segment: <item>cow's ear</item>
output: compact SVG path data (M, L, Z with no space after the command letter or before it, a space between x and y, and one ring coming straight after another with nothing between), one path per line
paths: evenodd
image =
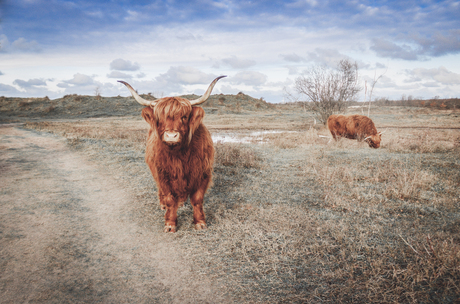
M204 110L200 107L192 107L192 110L190 116L189 124L191 133L195 132L195 131L199 126L202 122L205 114Z
M146 122L147 122L151 125L154 125L155 119L153 109L150 107L145 107L142 111L142 116Z

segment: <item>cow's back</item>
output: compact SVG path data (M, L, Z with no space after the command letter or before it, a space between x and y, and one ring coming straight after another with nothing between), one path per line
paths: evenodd
M331 133L334 138L341 137L352 139L356 139L360 140L368 136L377 134L377 131L371 119L366 116L357 114L353 115L347 115L347 116L338 114L340 115L331 115L328 119L328 127Z
M373 122L369 117L363 115L359 115L358 114L354 115L350 115L350 120L348 121L349 129L353 128L353 130L352 130L355 135L357 139L362 139L368 136L377 134L377 131Z
M344 136L347 132L347 121L345 115L335 114L330 116L329 117L327 123L329 131L330 131L334 138Z

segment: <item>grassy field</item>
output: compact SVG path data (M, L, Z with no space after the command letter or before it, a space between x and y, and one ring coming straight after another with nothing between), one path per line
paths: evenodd
M212 133L234 138L250 138L244 143L215 142L217 152L212 187L204 198L209 230L196 232L193 228L191 206L187 203L179 212L179 231L171 236L171 241L182 248L185 255L194 262L196 273L205 274L221 285L224 291L240 303L460 303L460 111L402 107L382 107L371 109L371 116L380 132L386 129L380 149L370 149L367 144L345 139L327 144L328 130L314 123L313 115L295 106L272 106L256 103L247 109L241 104L230 109L219 103L219 96L215 96L216 106L207 108L205 123ZM83 119L65 113L47 121L32 115L35 121L27 123L25 127L66 137L69 145L87 155L125 181L127 189L135 194L136 200L132 202L132 219L147 230L162 231L164 213L159 208L156 186L144 161L145 138L148 126L140 117L140 109L124 114L122 110L114 117ZM4 121L23 121L28 117L9 116ZM255 136L255 131L266 131Z

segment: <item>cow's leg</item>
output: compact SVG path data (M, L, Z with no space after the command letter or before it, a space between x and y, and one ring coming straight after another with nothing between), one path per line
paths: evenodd
M338 136L337 136L336 132L331 132L333 138L336 142L338 140Z
M160 198L160 205L165 207L166 211L165 216L165 225L164 232L176 232L177 222L177 215L178 205L176 201L176 200L172 194L167 194L169 195L161 195Z
M191 204L193 207L193 213L195 228L196 230L200 230L205 229L207 228L206 224L204 211L203 208L204 190L200 189L194 193L190 196L190 200Z
M166 210L165 200L164 197L165 197L162 192L160 188L158 191L160 193L158 193L160 205L161 210Z
M195 228L197 230L207 229L206 223L205 216L203 208L203 202L205 193L210 183L211 179L210 175L205 179L203 180L199 188L195 192L190 195L190 201L193 208L193 212Z

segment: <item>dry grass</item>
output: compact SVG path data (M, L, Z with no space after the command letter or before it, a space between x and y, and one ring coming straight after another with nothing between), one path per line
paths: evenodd
M216 158L215 165L218 166L236 167L251 168L260 168L260 159L258 155L251 149L244 145L240 144L226 144L218 143L215 145L216 153Z
M319 133L315 128L310 128L306 131L283 132L277 133L272 133L264 134L262 141L268 143L273 146L283 149L289 149L296 148L300 146L305 146L317 144L327 143L327 141L319 137Z
M439 153L451 151L460 144L459 132L454 130L412 129L406 130L391 129L384 134L385 141L382 148L387 149L393 152Z
M131 122L127 124L125 121L109 120L96 120L92 121L66 122L31 122L24 124L28 128L32 128L38 130L42 130L66 137L71 142L75 143L85 139L106 140L118 141L118 145L125 145L133 148L137 151L144 151L146 142L148 126L143 123Z
M181 246L186 257L193 260L197 273L205 274L221 284L231 296L240 302L263 303L460 303L460 163L458 142L460 134L457 130L390 129L384 135L381 149L371 149L364 143L344 139L327 144L328 140L317 136L328 134L324 128L307 128L301 131L295 123L280 130L295 131L263 135L268 144L216 144L214 185L206 195L205 211L208 217L209 228L207 232L194 232L191 224L183 224L170 240ZM147 170L138 173L144 166L142 153L147 127L136 122L107 120L98 122L28 124L28 127L50 131L78 141L74 144L85 151L98 151L91 154L102 163L110 162L121 176L129 175L127 185L139 193L136 214L144 228L161 230L163 214L156 206L155 189ZM207 115L207 122L211 130L234 128L235 132L241 129L268 129L274 125L282 125L281 119L270 126L271 116ZM180 223L191 218L191 209L186 206L179 213ZM385 123L395 119L385 112L375 120ZM410 124L421 124L424 118L421 112L419 120ZM442 123L451 119L440 116L437 122Z

